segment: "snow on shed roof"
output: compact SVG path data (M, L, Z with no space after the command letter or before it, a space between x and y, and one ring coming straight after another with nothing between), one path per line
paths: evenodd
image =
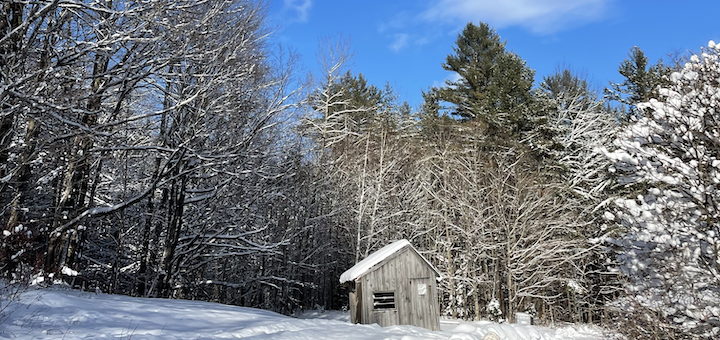
M344 283L350 281L352 281L369 272L373 267L405 247L410 246L440 277L439 271L412 246L409 241L402 239L387 245L373 253L363 260L359 262L343 273L340 277L340 283Z

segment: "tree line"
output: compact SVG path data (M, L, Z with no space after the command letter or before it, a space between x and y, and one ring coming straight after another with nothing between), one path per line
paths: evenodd
M392 240L407 238L445 275L440 283L441 307L444 315L467 319L513 320L516 312L532 313L543 324L562 321L622 324L627 335L650 338L691 338L718 334L717 229L714 209L717 161L714 154L718 58L715 45L671 65L651 64L637 47L618 68L626 80L597 94L582 76L563 68L535 83L535 74L487 23L467 24L441 67L458 75L457 80L423 91L423 104L414 109L400 99L390 86L378 87L348 68L349 44L325 41L319 54L322 72L310 83L296 77L296 56L273 45L262 3L249 0L208 1L198 0L146 1L78 0L74 1L3 2L0 23L0 203L3 228L0 271L12 282L62 281L76 287L136 296L196 299L269 309L288 314L302 308L342 308L348 300L337 279L344 270Z

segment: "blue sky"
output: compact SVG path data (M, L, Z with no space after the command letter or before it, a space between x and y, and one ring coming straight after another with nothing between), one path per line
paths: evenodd
M720 0L693 1L573 0L370 0L359 1L298 0L269 0L269 20L276 29L273 40L300 54L300 66L304 71L318 72L317 53L320 39L329 37L333 39L340 35L349 39L354 53L350 68L355 74L362 73L375 85L381 86L388 82L401 98L416 107L421 101L421 91L433 85L439 85L451 75L440 66L451 52L457 35L468 22L488 22L507 43L506 48L515 52L536 72L536 84L563 64L586 76L592 85L599 89L623 79L617 72L618 67L633 46L639 46L653 63L661 58L670 62L669 54L697 51L710 40L720 41Z

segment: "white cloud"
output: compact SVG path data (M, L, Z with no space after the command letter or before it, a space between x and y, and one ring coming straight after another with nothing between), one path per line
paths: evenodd
M432 42L432 40L431 38L427 36L424 36L419 38L415 41L415 45L420 46L426 45Z
M378 32L383 33L388 31L405 29L409 23L415 20L415 14L410 14L407 12L400 12L391 18L387 20L383 20L378 26Z
M427 35L413 34L401 33L396 33L392 34L386 34L385 37L392 41L388 46L390 50L397 53L408 48L421 46L429 44L433 41L435 37L431 34Z
M295 11L298 17L294 20L297 22L304 23L308 21L309 17L309 12L312 6L312 0L284 0L284 6L285 10Z
M394 40L392 44L390 45L390 49L394 51L394 52L398 52L403 49L409 45L409 40L410 36L407 34L401 33L394 35Z
M473 22L484 21L496 28L500 28L517 25L525 27L538 34L547 34L562 30L570 26L598 20L606 14L609 3L615 0L438 0L437 3L422 13L421 18L428 21L438 22Z

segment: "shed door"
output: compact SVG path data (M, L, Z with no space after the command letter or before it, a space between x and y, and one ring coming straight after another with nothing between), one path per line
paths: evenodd
M411 324L431 330L439 330L439 308L437 298L437 288L434 278L411 278L409 287L411 308Z

